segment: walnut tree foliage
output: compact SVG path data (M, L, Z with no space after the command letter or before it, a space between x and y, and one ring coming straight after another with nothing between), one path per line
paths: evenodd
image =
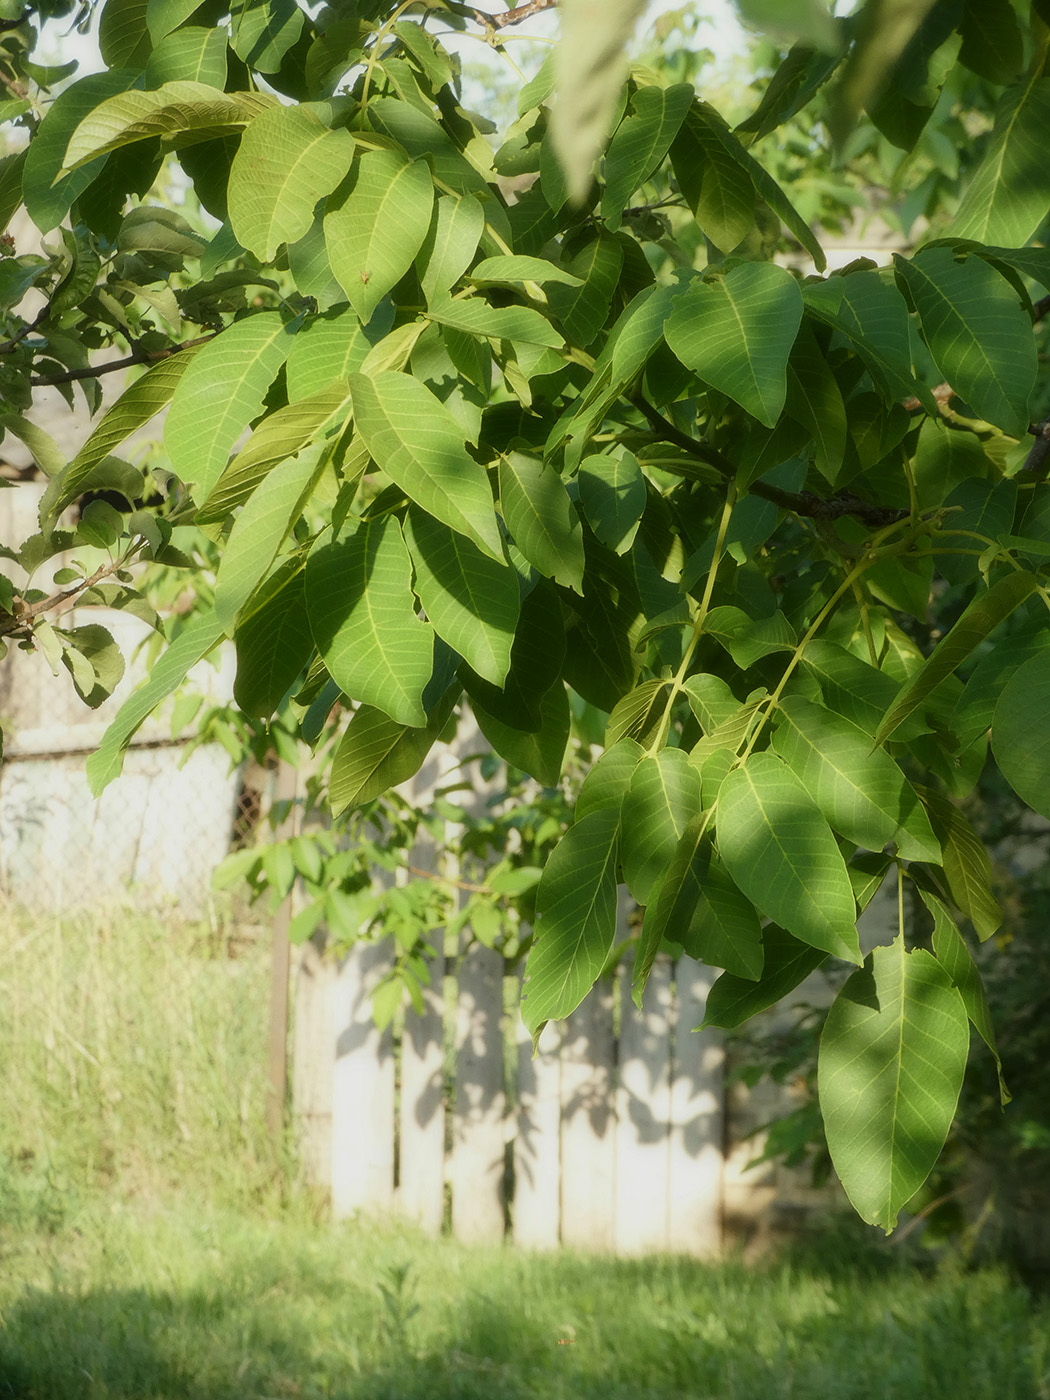
M117 776L133 731L199 660L232 637L241 711L318 744L331 714L344 716L325 790L333 812L355 812L412 775L465 708L506 762L554 788L566 753L572 704L608 715L603 747L539 881L523 1014L532 1033L576 1008L610 959L621 883L645 911L634 962L637 997L661 948L720 968L705 1024L732 1028L774 1003L830 959L856 966L828 1014L819 1063L819 1095L833 1161L859 1214L888 1230L931 1170L951 1123L974 1030L994 1058L995 1037L969 939L992 937L1002 924L988 856L963 803L987 761L1035 812L1050 817L1050 486L1038 333L1050 289L1050 252L1038 243L1050 206L1048 0L868 0L836 20L819 0L741 5L786 48L755 109L734 126L689 83L621 57L643 5L634 0L562 0L562 44L517 93L517 120L501 133L466 108L444 33L463 30L503 53L516 24L554 0L491 14L454 1L334 0L312 16L294 0L108 0L97 8L104 71L74 78L32 60L38 20L70 6L1 0L3 113L29 140L0 163L0 208L6 221L22 206L46 238L41 252L7 246L0 267L2 428L25 440L47 480L36 534L9 556L25 585L0 580L0 633L65 668L89 705L111 693L124 664L103 626L62 626L69 604L132 608L156 623L164 643L144 685L127 700L88 767L96 793ZM960 125L971 169L951 212L913 252L828 272L819 238L759 155L782 133L832 172L864 123L901 153L898 187L935 147L954 93L977 83L989 116ZM186 566L191 539L204 540L217 566L192 615L163 628L138 593L139 563ZM918 893L934 921L927 947L903 925L892 943L862 956L856 919L887 875ZM85 399L98 421L72 462L24 414L45 384ZM166 465L145 475L118 454L162 409ZM180 213L164 188L188 190L218 232ZM129 366L124 392L101 411L103 375Z

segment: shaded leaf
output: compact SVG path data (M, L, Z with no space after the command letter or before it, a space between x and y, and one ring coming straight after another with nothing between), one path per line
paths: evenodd
M536 940L529 954L521 1017L535 1041L548 1020L566 1016L579 1005L600 974L613 945L616 928L616 867L619 839L619 813L613 809L592 812L568 829L549 859L536 892Z
M382 710L399 723L421 728L427 723L421 697L431 674L434 642L432 628L417 617L410 583L411 563L396 519L388 517L365 522L354 522L335 540L328 539L311 551L306 567L306 597L310 630L330 675L348 696Z
M800 939L848 961L860 963L856 925L856 906L846 867L829 825L797 777L781 760L771 753L756 753L727 776L718 794L717 833L720 852L734 882L758 909Z
M802 300L797 283L786 270L769 263L740 263L713 281L695 281L678 299L666 327L666 341L681 361L714 388L724 393L767 426L773 427L785 403L787 361L802 318Z

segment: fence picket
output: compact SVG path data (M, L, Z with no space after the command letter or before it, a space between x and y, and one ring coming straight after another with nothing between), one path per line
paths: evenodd
M299 950L295 988L295 1004L293 1028L292 1093L295 1128L303 1170L308 1182L330 1188L333 1156L332 1131L335 1051L334 1017L332 1005L333 969L331 962L324 957L323 938L308 940Z
M338 1219L354 1211L375 1208L387 1209L392 1205L394 1178L394 1130L395 1068L392 1030L378 1031L373 1020L371 994L378 980L391 964L391 952L385 945L356 944L339 964L333 987L333 1007L335 1018L335 1059L333 1081L332 1155L331 1182L333 1211Z
M616 1167L616 1248L619 1253L632 1254L669 1249L668 1200L671 1043L670 1036L671 970L669 961L661 956L654 965L647 984L642 1011L637 1010L631 998L631 964L622 968L619 1083L617 1098Z
M535 1249L553 1249L559 1244L559 1192L561 1177L561 1112L560 1029L556 1023L548 1023L541 1035L537 1055L533 1057L531 1037L518 1015L516 1019L517 1091L518 1097L514 1154L513 1236L516 1244Z
M460 960L458 970L454 1120L454 1142L451 1166L453 1232L464 1241L490 1241L503 1239L505 1224L504 1180L505 1170L505 1111L503 1041L503 958L491 950L475 944Z
M563 1244L584 1249L610 1251L614 1246L614 1179L615 1125L613 1084L615 1060L613 1029L613 991L609 979L601 979L563 1025L561 1068L561 1237Z
M697 1031L715 975L709 968L684 957L676 966L673 1075L671 1091L670 1180L668 1204L670 1237L674 1247L701 1257L718 1252L722 1241L723 1148L725 1077L725 1056L722 1034L714 1030Z
M434 968L435 984L423 990L424 1011L421 1016L410 1008L406 1012L402 1042L400 1114L399 1201L402 1213L430 1235L440 1234L444 1211L445 1077L443 1022L443 989L439 959Z

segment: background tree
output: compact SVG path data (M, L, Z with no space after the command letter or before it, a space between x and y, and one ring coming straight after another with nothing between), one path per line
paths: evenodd
M48 480L37 534L10 555L26 582L3 585L1 631L66 666L88 704L110 692L123 664L102 627L59 628L51 617L72 601L142 609L131 564L190 565L199 546L215 576L87 765L96 792L117 776L130 734L197 661L232 636L240 709L316 745L339 722L326 796L335 814L360 809L412 773L466 705L497 754L549 787L560 780L575 698L607 716L603 750L539 879L523 1015L533 1033L579 1004L611 955L619 881L646 911L634 962L637 996L663 946L721 968L706 1021L736 1026L831 959L855 966L830 1011L820 1045L819 1094L831 1157L859 1214L888 1230L935 1163L955 1110L974 1027L995 1057L994 1030L964 928L987 940L1002 923L985 846L961 805L991 753L1003 777L1032 810L1050 816L1049 504L1038 340L1050 255L1034 243L1050 206L1041 148L1050 95L1046 1L872 0L838 20L817 0L774 6L780 36L794 37L754 110L733 126L689 81L619 59L641 7L635 0L563 0L561 46L517 94L518 120L502 134L465 107L443 32L471 31L504 53L509 32L541 2L492 15L467 4L356 0L309 15L292 1L106 0L98 23L104 68L47 99L55 75L32 63L36 10L4 21L2 73L29 145L0 165L0 207L26 210L48 239L41 254L10 249L1 264L3 426L27 440ZM853 155L861 178L876 141L902 150L897 188L920 176L912 214L944 211L938 164L960 129L973 141L973 173L957 206L913 256L826 273L823 249L792 196L801 170ZM68 464L23 414L43 384L99 402L102 375L145 365ZM889 872L900 890L897 939L862 958L855 921ZM146 478L114 453L162 408L167 466ZM209 240L172 206L181 189L220 225ZM932 936L906 920L906 888L930 911ZM798 165L757 156L789 131ZM96 495L71 531L63 512ZM51 560L74 556L44 588Z

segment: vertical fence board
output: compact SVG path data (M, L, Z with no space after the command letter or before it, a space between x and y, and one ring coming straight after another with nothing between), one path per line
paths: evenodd
M406 1013L402 1043L400 1122L399 1200L402 1213L432 1235L440 1234L444 1209L445 1080L441 959L434 964L434 984L423 991L425 1011L421 1016L410 1007Z
M715 1030L694 1031L703 1019L707 996L715 976L711 970L685 957L676 966L673 1074L671 1095L670 1185L668 1202L670 1239L674 1248L702 1257L717 1253L722 1243L723 1146L725 1074L723 1036Z
M390 966L391 952L383 946L357 944L340 964L334 980L333 1001L336 1046L333 1087L332 1149L332 1205L337 1219L357 1210L391 1207L394 1181L394 1127L395 1073L392 1030L378 1031L372 1018L371 994L377 981Z
M331 1186L332 1152L332 1118L335 1052L334 1018L331 1004L334 966L323 954L323 939L310 939L299 949L295 987L292 1084L293 1112L302 1169L308 1182L326 1188Z
M455 1081L454 1142L451 1166L453 1232L463 1241L490 1241L503 1239L505 1224L504 1182L505 1160L505 1111L503 1045L503 961L501 955L476 944L459 961L456 1025L457 1060Z
M631 999L632 964L623 967L620 982L621 1008L616 1167L616 1246L618 1253L633 1254L667 1249L670 1091L670 1056L671 968L667 958L658 958L650 975L640 1013Z
M561 1237L563 1243L574 1247L608 1251L614 1247L614 1156L615 1152L613 998L611 985L603 978L564 1023L562 1037L561 1094Z
M541 1036L537 1055L533 1058L531 1036L518 1015L517 1020L517 1089L518 1097L514 1159L513 1235L515 1243L532 1249L554 1249L559 1243L559 1192L561 1176L560 1128L561 1116L560 1029L556 1023L548 1023Z

